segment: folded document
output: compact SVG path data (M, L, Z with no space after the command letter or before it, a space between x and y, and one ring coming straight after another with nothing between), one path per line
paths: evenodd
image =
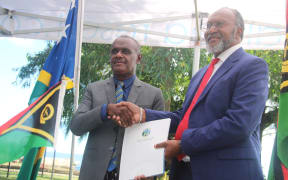
M120 169L119 180L127 180L134 179L134 177L141 175L145 175L146 177L159 175L164 173L165 169L164 167L165 163L164 152L164 148L159 149L155 149L154 145L167 140L168 138L169 129L171 120L169 119L159 119L161 120L156 120L134 125L125 129L121 156Z

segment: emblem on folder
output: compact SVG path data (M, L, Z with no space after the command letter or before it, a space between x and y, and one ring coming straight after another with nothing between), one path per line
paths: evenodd
M149 135L151 130L149 129L151 128L147 128L143 130L142 135L144 137L150 136Z

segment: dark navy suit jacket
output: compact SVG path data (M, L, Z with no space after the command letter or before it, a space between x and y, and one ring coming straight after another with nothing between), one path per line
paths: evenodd
M193 180L263 180L260 156L261 149L259 137L261 117L264 109L268 94L268 68L266 62L259 58L246 53L241 47L228 57L212 77L197 102L191 113L189 121L189 128L183 132L181 143L181 148L191 159L190 163ZM197 72L192 78L183 105L182 109L175 112L163 112L150 110L146 110L147 121L162 118L171 118L171 124L170 131L175 132L177 127L189 105L207 68L207 66Z

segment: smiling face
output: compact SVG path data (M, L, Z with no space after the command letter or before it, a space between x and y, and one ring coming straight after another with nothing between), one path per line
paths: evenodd
M110 53L110 62L113 73L115 77L119 80L124 80L129 78L133 75L135 74L136 68L136 64L140 63L141 57L141 55L139 51L139 48L137 44L134 40L127 37L119 37L113 42L112 47Z
M212 52L216 58L220 53L221 53L231 47L241 42L241 37L242 29L236 26L236 18L232 11L230 9L226 8L222 8L214 13L210 16L209 16L207 24L207 29L204 36L205 38L207 49L211 54Z

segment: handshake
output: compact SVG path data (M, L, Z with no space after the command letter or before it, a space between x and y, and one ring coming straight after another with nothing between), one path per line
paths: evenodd
M108 119L112 119L113 120L120 126L125 128L133 125L134 124L146 122L146 112L140 107L130 102L129 102L124 101L117 104L108 104L107 109ZM172 139L174 140L169 140L155 144L155 148L165 148L165 157L167 160L171 160L171 158L175 157L178 155L182 152L180 145L180 140L178 140Z
M108 104L107 107L107 115L108 119L111 119L115 121L119 126L124 127L128 127L138 123L145 122L146 120L146 115L144 110L140 107L130 102L129 102L124 101L117 104Z

